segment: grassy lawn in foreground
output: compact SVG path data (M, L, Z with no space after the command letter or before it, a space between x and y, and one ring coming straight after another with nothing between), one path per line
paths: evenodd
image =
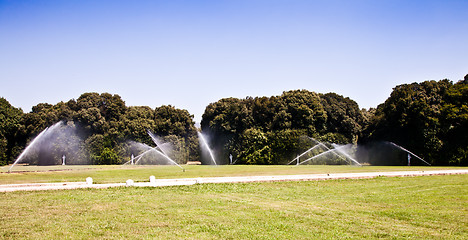
M203 166L185 165L185 173L178 166L162 166L148 165L144 166L120 165L113 165L109 166L95 165L82 166L78 165L60 166L15 166L13 173L8 173L8 166L2 168L0 172L0 184L26 183L41 182L63 182L84 181L88 177L92 177L96 183L107 183L124 182L128 179L132 179L136 181L148 181L149 176L153 175L157 178L182 178L205 177L240 176L269 175L338 173L353 172L403 171L418 170L457 169L463 169L458 167L421 167L391 166L365 166L361 167L342 165L338 166L322 165L306 165L296 166L276 165L272 166L258 165L239 165Z
M208 184L159 188L131 188L93 189L0 193L0 238L9 239L128 239L142 238L147 239L310 239L368 238L407 239L468 239L468 175L463 175L396 178L379 177L374 179L235 184Z

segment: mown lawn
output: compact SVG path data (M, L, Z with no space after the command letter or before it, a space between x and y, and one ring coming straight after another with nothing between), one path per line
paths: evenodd
M463 175L396 178L381 177L376 179L234 184L210 184L157 188L119 188L0 193L0 238L7 239L195 239L342 239L346 238L363 239L468 239L468 175Z
M120 165L103 166L99 165L75 165L63 166L60 165L56 166L15 166L12 173L8 173L8 166L0 168L0 184L56 182L69 182L84 181L88 177L92 177L95 183L109 183L124 182L128 179L132 179L136 181L148 181L149 176L153 175L157 178L182 178L205 177L240 176L275 175L300 174L339 173L350 172L362 172L426 170L451 169L462 169L455 167L426 167L386 166L362 166L364 167L342 165L338 166L322 165L305 165L297 166L275 165L271 166L259 165L252 165L248 166L242 165L202 166L184 165L185 171L176 166L166 166L148 165L144 166Z

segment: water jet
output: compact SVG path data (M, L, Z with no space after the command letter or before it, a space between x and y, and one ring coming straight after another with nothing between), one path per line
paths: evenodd
M208 151L212 161L214 165L217 165L215 158L212 151L209 146L204 136L201 132L197 132L197 133L199 137L200 142L202 143L201 145Z
M307 137L316 143L316 145L310 148L292 160L286 165L288 165L295 161L297 161L297 165L303 164L303 163L311 161L317 158L326 154L331 153L342 159L346 161L350 160L349 163L354 163L360 166L362 166L360 163L344 151L341 149L347 146L346 145L342 146L338 146L337 144L333 144L331 145L335 148L331 149L328 147L323 143L311 137ZM319 148L317 147L321 147L326 150L325 151L318 154L307 159L302 162L300 162L300 157L301 157L315 149Z
M392 145L408 153L408 164L410 164L410 154L415 157L422 161L428 165L431 166L431 164L426 161L415 154L404 148L392 142L388 142Z
M9 169L8 171L11 172L11 170L14 166L22 161L24 157L38 145L42 139L46 136L51 132L62 125L63 123L60 121L50 127L47 127L37 135L23 151Z

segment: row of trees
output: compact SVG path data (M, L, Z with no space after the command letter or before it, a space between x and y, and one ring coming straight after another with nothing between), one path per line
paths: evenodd
M356 102L334 93L319 94L305 90L285 91L281 96L249 98L242 99L230 98L222 99L207 106L201 122L201 130L216 140L213 145L219 159L226 161L230 156L241 164L284 164L303 151L311 144L310 140L304 140L303 136L310 136L324 141L338 143L356 143L366 122L364 114L360 111Z
M320 94L305 90L284 92L281 96L239 99L233 98L222 99L207 106L201 123L202 131L208 133L216 140L213 145L219 158L226 162L230 157L243 164L284 164L316 143L303 136L309 136L324 142L330 142L342 144L358 144L354 151L360 160L379 165L401 165L407 163L407 153L389 143L398 144L420 156L433 165L468 165L468 74L464 79L454 84L450 80L428 81L420 83L405 84L395 87L389 98L375 109L360 110L354 101L334 93ZM424 164L415 160L415 164Z
M464 79L454 84L450 80L432 81L427 81L420 83L405 84L395 87L389 98L382 104L378 106L363 134L364 137L361 142L371 145L380 140L395 142L414 152L434 165L468 165L468 74ZM370 163L378 164L378 158L369 159ZM397 162L393 164L401 164Z
M201 130L209 137L209 141L216 154L219 164L234 161L238 164L284 164L315 144L311 139L342 144L356 144L366 147L355 148L359 158L372 164L398 165L406 163L406 156L404 152L395 153L394 146L381 143L394 142L422 157L433 165L468 165L468 76L454 84L450 80L430 81L400 85L394 88L389 98L375 109L360 110L355 101L334 93L320 94L305 90L288 91L279 96L266 97L226 98L208 105L202 117ZM31 139L49 126L60 121L64 122L62 128L68 128L73 134L54 136L70 149L74 149L77 163L116 164L128 161L133 150L131 141L154 145L147 133L148 129L172 144L177 160L181 164L189 160L200 160L200 150L193 118L188 111L165 105L154 109L144 106L128 107L119 95L91 93L84 93L78 99L53 105L45 103L35 105L30 113L25 113L9 104L6 99L0 98L0 164L12 163ZM47 158L60 159L61 152L52 146L42 154ZM328 163L341 164L342 160L334 160Z
M154 109L144 106L133 106L127 107L120 96L107 93L100 94L96 93L84 93L76 100L71 100L67 102L60 102L54 105L43 103L34 106L31 112L25 114L19 109L13 107L4 99L0 98L0 154L0 164L12 163L24 148L31 136L35 136L48 127L58 122L63 121L61 134L54 134L51 141L58 142L44 151L45 156L39 156L39 165L44 157L60 161L63 154L58 148L69 148L66 152L75 151L66 159L76 163L109 164L120 164L129 160L132 153L132 142L140 142L154 147L154 143L146 131L149 130L162 137L164 141L172 143L176 151L178 160L182 163L199 158L198 141L193 118L186 110L177 109L172 106L162 106ZM50 163L45 160L44 164Z

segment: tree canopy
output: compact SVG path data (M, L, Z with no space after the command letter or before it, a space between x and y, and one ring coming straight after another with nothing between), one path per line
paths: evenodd
M355 101L334 93L324 94L319 94L305 90L286 91L280 96L248 98L242 99L230 98L222 99L207 106L201 124L202 131L208 133L216 142L212 144L220 160L226 162L231 154L239 164L284 164L304 149L300 140L302 136L313 136L322 140L343 143L351 143L356 142L363 127L364 118Z
M0 132L1 164L12 163L28 142L46 128L62 120L65 124L61 128L73 134L56 134L48 139L52 144L38 154L36 164L56 164L62 158L63 152L56 149L60 148L74 147L74 154L66 157L72 162L83 164L121 164L129 160L132 153L131 142L138 142L154 147L154 143L146 131L150 130L167 141L176 144L177 152L177 160L183 163L189 160L198 160L198 143L193 118L186 110L178 109L172 106L163 106L153 109L146 106L126 106L124 102L119 95L106 93L84 93L76 100L72 99L67 102L60 102L54 105L46 103L40 103L33 107L31 112L25 114L19 109L14 108L4 99L0 98L0 113L1 123ZM46 157L55 161L44 160Z
M12 161L19 153L21 147L19 134L24 128L21 123L21 119L23 114L22 110L14 107L4 98L0 98L0 165L5 165Z
M224 98L208 105L202 117L201 130L210 139L209 144L214 151L219 164L227 164L231 159L237 164L284 164L312 146L311 138L324 142L364 146L356 150L362 161L380 165L406 165L407 153L397 149L393 143L410 150L434 165L468 165L468 74L463 79L455 83L446 79L438 81L433 80L396 86L387 100L374 109L360 109L357 103L351 99L335 93L322 94L306 90L285 91L281 95L268 97ZM59 164L65 151L73 153L66 158L76 164L121 164L130 160L130 156L137 153L135 149L142 146L149 148L155 144L148 134L148 130L173 147L172 157L179 163L201 159L196 127L191 114L186 110L164 105L153 109L147 106L127 106L118 94L83 93L79 98L55 104L39 103L28 114L14 107L5 98L0 98L0 165L11 164L33 138L55 124L60 123L61 134L47 135L47 148L37 152L30 162L34 164ZM330 159L329 164L342 164L342 160Z
M361 143L370 143L378 141L388 141L396 143L407 149L411 149L414 153L435 165L468 165L468 159L468 137L468 98L467 75L465 79L454 84L446 79L438 81L425 81L421 83L404 84L395 87L389 98L382 104L377 107L375 114L362 135L366 137ZM376 162L370 163L379 164L385 164ZM393 164L402 164L400 161ZM401 160L406 161L403 156Z

